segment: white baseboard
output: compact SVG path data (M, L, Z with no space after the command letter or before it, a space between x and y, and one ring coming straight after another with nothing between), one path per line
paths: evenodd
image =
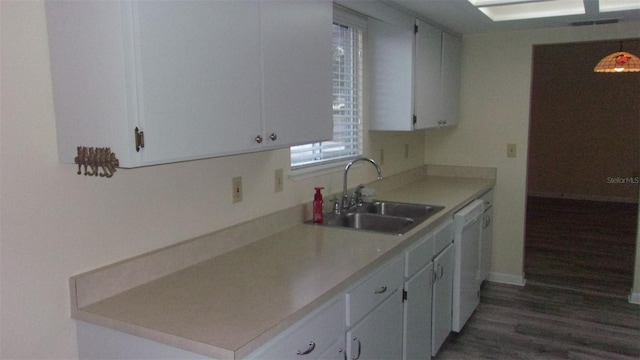
M524 286L527 280L524 278L524 274L520 275L521 276L516 275L500 273L490 272L487 281L501 283L512 285Z
M629 303L636 304L640 305L640 292L632 292L629 296Z

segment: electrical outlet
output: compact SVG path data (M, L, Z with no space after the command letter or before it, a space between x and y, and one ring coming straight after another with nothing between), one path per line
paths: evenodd
M281 168L275 170L275 180L274 178L275 186L275 192L282 192L283 190L283 169Z
M516 149L516 144L507 144L507 157L514 158L515 158L517 154Z
M405 144L404 151L404 158L407 159L409 158L409 144Z
M232 203L237 203L242 201L242 177L236 177L232 178Z
M379 160L380 165L384 165L384 149L380 149Z

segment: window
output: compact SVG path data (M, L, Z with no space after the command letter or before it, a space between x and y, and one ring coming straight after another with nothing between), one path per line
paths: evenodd
M334 10L333 38L333 119L334 127L332 140L296 146L291 147L291 169L298 169L309 166L323 164L354 157L362 154L362 43L364 20L345 12Z

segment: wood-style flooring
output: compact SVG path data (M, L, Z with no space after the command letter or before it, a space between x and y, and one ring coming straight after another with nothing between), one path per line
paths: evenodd
M628 303L626 299L581 291L529 284L524 287L486 282L481 293L481 302L477 309L459 334L452 333L436 356L435 360L488 359L550 359L578 359L591 360L600 359L623 360L640 359L640 306Z
M527 280L525 287L486 282L482 288L480 305L459 334L451 333L435 360L484 359L582 359L586 360L603 359L640 359L640 306L627 302L632 284L637 208L635 204L615 204L584 201L528 198L525 272Z
M624 297L630 294L633 282L637 220L637 204L529 197L527 203L524 273L528 283L543 284L597 292Z

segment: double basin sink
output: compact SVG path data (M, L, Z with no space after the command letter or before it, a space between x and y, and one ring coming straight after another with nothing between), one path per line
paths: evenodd
M400 235L405 233L421 223L444 208L440 206L384 201L374 201L372 202L364 202L360 205L342 211L338 214L333 213L329 214L325 214L323 226L339 227L358 230L372 231L391 234Z

